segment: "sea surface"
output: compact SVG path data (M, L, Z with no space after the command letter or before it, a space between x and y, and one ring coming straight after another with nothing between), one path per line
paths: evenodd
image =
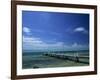
M74 66L72 67L77 66L88 66L89 64L89 58L84 58L80 58L81 61L85 61L88 63L77 62L65 59L55 58L56 57L45 56L44 54L48 53L51 54L49 53L63 54L67 54L73 56L77 54L78 52L78 56L88 56L89 57L89 50L82 50L78 51L50 51L46 52L48 51L40 52L23 52L22 57L22 68L25 69L30 69L45 68L60 67L68 67L72 66L70 67Z

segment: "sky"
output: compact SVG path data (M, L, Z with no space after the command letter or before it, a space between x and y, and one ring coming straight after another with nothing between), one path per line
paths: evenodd
M75 13L68 13L54 12L32 11L22 11L22 26L23 46L23 51L45 51L49 50L57 51L61 51L78 50L88 50L89 46L89 14Z

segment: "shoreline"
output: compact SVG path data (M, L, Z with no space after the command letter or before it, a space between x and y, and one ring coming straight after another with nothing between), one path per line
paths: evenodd
M23 69L27 69L31 68L35 69L40 68L46 68L59 67L68 67L81 66L88 66L89 64L80 63L78 62L69 60L61 59L53 57L51 57L42 55L40 56L35 57L37 56L23 56ZM87 61L89 61L88 59Z

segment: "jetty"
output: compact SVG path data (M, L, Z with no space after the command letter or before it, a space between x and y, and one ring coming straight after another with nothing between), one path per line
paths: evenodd
M61 53L44 53L43 55L50 57L53 57L58 59L69 60L74 61L80 63L89 64L89 56L79 56L78 53L75 53L75 55L71 55L67 54L63 53L65 54Z

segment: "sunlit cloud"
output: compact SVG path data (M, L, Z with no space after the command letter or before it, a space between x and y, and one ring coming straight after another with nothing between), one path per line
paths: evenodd
M42 43L42 40L41 42L39 38L29 37L23 36L23 42L27 42L34 43Z
M31 31L28 27L23 27L23 32L28 33L32 32Z
M78 32L87 33L89 32L83 27L78 27L74 29L74 32Z

